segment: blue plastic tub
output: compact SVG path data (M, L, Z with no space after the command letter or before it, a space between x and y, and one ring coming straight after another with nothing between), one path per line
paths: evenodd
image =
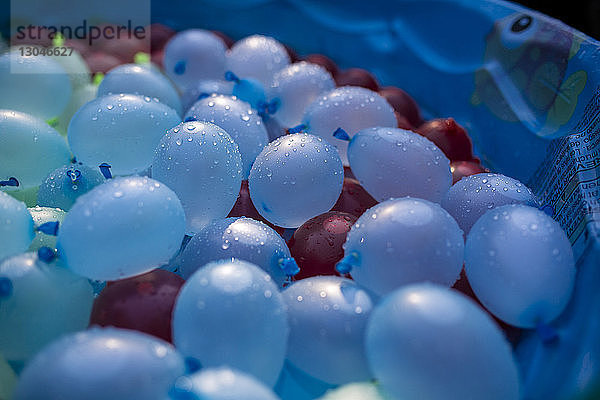
M199 27L221 30L236 39L254 33L271 35L303 54L319 52L328 55L342 67L361 67L373 72L383 85L396 85L408 91L418 102L428 117L453 117L470 131L477 153L487 167L527 182L542 201L544 208L560 222L569 235L578 261L578 280L574 296L566 311L553 325L561 336L556 346L545 346L534 332L527 334L517 347L517 356L522 373L524 399L551 399L600 398L599 392L593 393L600 380L600 115L600 43L554 19L512 3L492 0L479 1L405 0L335 1L305 0L203 1L190 5L188 1L175 0L165 4L153 3L153 20L180 29Z

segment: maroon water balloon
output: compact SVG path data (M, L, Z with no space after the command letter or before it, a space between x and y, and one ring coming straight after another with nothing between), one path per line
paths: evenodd
M480 173L488 172L490 171L482 166L478 160L473 160L471 161L455 161L450 163L450 167L453 179L453 184L457 182L464 177Z
M358 218L352 214L336 211L331 211L308 220L295 231L288 244L292 256L300 268L300 272L293 278L297 280L320 275L340 275L335 269L336 263L344 257L343 243L345 243L347 234Z
M305 57L304 56L304 61L322 66L334 77L338 74L339 70L335 62L328 57L324 55L320 54L311 54Z
M395 111L406 118L412 127L419 127L423 122L419 108L415 100L407 93L403 90L397 87L387 86L389 87L384 87L379 90L379 94L385 98Z
M332 211L339 211L349 213L358 217L364 213L368 209L374 206L378 203L360 184L356 179L345 177L343 183L342 191L336 203L332 209Z
M344 70L337 73L334 78L337 86L358 86L366 88L375 91L379 91L379 85L375 77L368 71L364 69L360 68L351 68Z
M173 29L163 24L155 23L150 25L146 28L146 32L150 32L150 51L154 52L162 50L171 37L173 37L176 33Z
M85 60L90 70L93 74L98 73L106 73L110 70L117 66L122 64L120 60L108 54L101 52L94 52L85 57Z
M465 129L452 118L440 118L427 121L418 128L417 132L431 141L438 146L451 161L467 161L473 159L472 143Z
M90 325L111 326L139 331L153 335L167 341L171 342L171 316L175 301L180 289L184 282L183 278L169 271L157 269L148 273L134 277L112 282L106 286L94 301L90 319Z
M246 217L263 222L275 230L282 236L285 230L285 229L274 225L269 222L260 215L254 205L251 199L247 180L243 180L237 200L227 217Z

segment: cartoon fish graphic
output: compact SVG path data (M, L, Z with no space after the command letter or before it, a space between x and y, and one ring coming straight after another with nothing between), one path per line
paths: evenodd
M475 106L483 104L497 117L503 120L513 122L520 121L536 134L545 137L550 136L569 120L576 108L578 97L585 86L587 75L583 70L576 71L565 77L569 61L578 51L583 39L569 30L557 29L556 23L539 14L516 13L496 21L492 30L486 37L486 47L482 67L475 72L475 90L470 101Z

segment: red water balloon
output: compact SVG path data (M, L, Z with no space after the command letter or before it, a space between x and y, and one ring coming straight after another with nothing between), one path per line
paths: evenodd
M349 213L358 217L364 213L368 209L374 206L378 203L360 184L356 179L345 177L343 183L343 187L340 196L331 211L339 211Z
M464 177L480 173L490 172L480 164L478 160L474 160L472 161L454 161L450 163L450 167L452 174L453 180L453 184L457 182Z
M113 282L105 287L95 300L93 306L90 319L90 325L111 326L139 331L153 335L167 341L171 342L171 316L175 301L180 289L184 282L183 278L169 271L158 269L142 275Z
M379 94L385 98L395 111L406 118L413 128L420 126L423 122L419 108L415 100L407 93L403 90L397 87L387 86L389 87L384 87L379 90Z
M339 70L335 62L328 57L324 55L320 54L311 54L305 57L304 56L304 61L322 66L334 77L336 76Z
M357 86L366 88L375 91L379 91L379 85L375 77L368 71L364 69L360 68L351 68L344 70L337 73L334 78L337 86Z
M173 37L176 33L173 29L163 24L155 23L150 25L146 28L146 32L150 32L150 49L151 53L162 50L171 37Z
M90 70L93 74L98 73L106 73L110 70L117 66L123 64L120 60L108 54L100 52L94 52L85 57L85 60Z
M251 199L247 180L243 180L237 200L227 217L246 217L263 222L282 235L285 229L272 224L259 214Z
M413 130L414 128L407 118L398 112L394 111L397 123L397 127L402 129L409 130Z
M291 63L295 63L301 60L300 59L300 58L295 50L291 47L285 44L283 44L288 54Z
M344 173L344 177L353 179L357 179L356 178L354 174L349 166L345 166L343 167Z
M321 275L340 275L335 269L336 264L344 255L343 244L345 243L347 234L358 218L352 214L336 211L331 211L315 217L307 221L297 229L288 244L292 256L300 268L300 272L295 276L295 280Z
M418 133L430 140L440 148L451 161L468 161L473 159L472 143L465 129L452 118L441 118L428 121L421 125L417 130Z

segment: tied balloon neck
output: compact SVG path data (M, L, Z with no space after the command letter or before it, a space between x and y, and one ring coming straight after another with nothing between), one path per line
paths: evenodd
M205 98L210 97L211 94L207 92L203 92L199 94L197 98L197 101L201 100Z
M555 216L554 215L554 208L552 205L546 204L547 205L542 205L539 209L551 217Z
M12 282L9 278L5 277L0 277L0 300L10 297L13 291L13 286Z
M197 359L193 357L186 357L184 361L187 375L188 374L192 374L202 369L202 365L200 361Z
M333 136L339 140L350 141L350 137L349 135L343 128L339 127L334 131Z
M542 342L546 346L551 346L556 344L559 340L559 335L556 329L545 323L539 322L536 326L536 331Z
M184 60L180 60L175 64L174 69L175 74L179 75L183 75L185 73L186 69L186 63Z
M76 183L81 177L81 171L77 169L69 169L67 172L67 176L70 178L73 183Z
M276 98L268 102L262 101L259 102L257 106L258 110L258 114L264 119L267 118L276 113L280 106L280 100Z
M56 254L54 250L49 247L44 246L44 247L39 248L37 253L40 260L46 263L50 263L51 262L56 258Z
M101 172L105 179L112 179L113 176L112 175L111 170L110 172L111 165L106 163L103 163L99 165L100 172Z
M309 127L305 124L300 124L296 126L288 129L287 130L288 134L294 134L304 132Z
M231 71L226 71L224 76L226 81L237 83L239 83L240 79L236 74Z
M57 236L59 227L59 222L57 221L51 221L42 224L37 227L36 231L49 235L53 236Z
M345 256L337 263L335 268L340 274L345 275L350 273L354 267L360 266L360 255L356 252L352 252Z
M8 180L0 181L0 186L4 187L5 186L15 187L19 187L20 185L19 181L14 177L10 177Z
M296 275L300 272L300 269L298 265L294 259L290 257L286 258L283 258L279 260L279 266L287 277L292 277Z

